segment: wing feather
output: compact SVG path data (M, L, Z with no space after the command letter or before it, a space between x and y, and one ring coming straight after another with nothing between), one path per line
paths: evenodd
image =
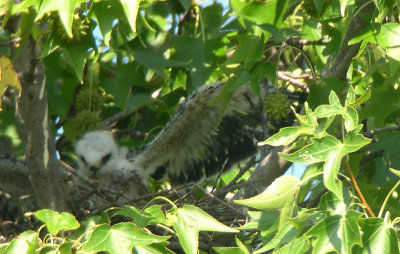
M260 123L261 117L260 102L259 98L248 85L238 88L233 94L229 103L224 111L222 118L219 117L223 107L222 103L213 103L221 91L223 84L218 83L206 86L200 89L178 108L177 112L166 126L153 141L143 151L132 159L135 168L143 170L143 177L151 176L155 178L162 178L166 173L172 183L180 183L199 180L204 176L208 177L222 170L228 169L232 163L242 160L255 153L257 149L254 138L254 133L250 130Z

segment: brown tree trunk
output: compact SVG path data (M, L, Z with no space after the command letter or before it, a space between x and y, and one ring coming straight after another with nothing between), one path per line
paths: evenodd
M22 91L21 96L17 99L16 114L20 136L23 144L31 183L38 203L39 208L49 208L60 211L70 210L64 194L60 185L60 167L56 155L53 138L49 129L46 84L43 61L36 59L40 54L40 50L34 39L28 39L19 49L19 53L16 47L12 49L13 56L17 55L14 65L15 69L19 76L22 86Z

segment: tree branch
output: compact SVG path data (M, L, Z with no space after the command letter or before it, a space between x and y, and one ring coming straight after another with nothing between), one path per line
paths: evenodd
M19 48L12 47L12 55L17 57L14 64L15 69L19 75L22 86L21 96L17 100L16 111L16 115L20 137L24 147L26 160L32 186L40 208L49 208L61 211L69 210L65 197L59 185L60 181L60 169L58 161L56 157L56 151L54 145L54 141L49 129L46 84L43 61L36 59L40 54L38 45L31 37Z
M341 80L345 80L350 65L354 56L356 56L359 50L361 44L359 43L348 46L348 42L358 33L364 28L368 25L362 18L359 14L352 21L349 27L341 47L332 65L323 76L326 77L336 77ZM370 4L363 6L368 1L362 1L359 5L362 9L359 13L372 15L373 10L374 11L375 7L374 3L370 0Z

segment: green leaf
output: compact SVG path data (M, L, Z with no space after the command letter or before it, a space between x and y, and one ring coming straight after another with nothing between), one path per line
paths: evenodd
M346 135L343 142L344 146L343 152L346 154L351 153L357 151L364 146L370 143L372 139L367 138L362 135L358 134L362 127L360 124L357 128L346 134Z
M324 183L326 187L336 195L339 199L343 199L342 188L342 183L337 177L337 175L340 169L340 165L342 157L341 152L342 152L340 148L330 151L327 156L328 156L323 168L324 173L323 176Z
M392 169L394 168L389 168L390 171L397 176L400 177L400 171L398 170Z
M382 126L387 117L393 112L398 110L398 103L400 99L400 91L396 90L392 88L379 88L374 90L371 94L371 98L367 105L360 110L359 115L361 119L366 119L364 118L371 117L374 121L374 126L377 127Z
M328 103L327 99L334 90L337 94L340 94L341 89L348 84L345 82L334 77L330 77L328 78L323 78L319 81L316 81L316 85L310 87L310 92L308 96L307 100L311 108L316 108L321 105L323 104L327 104Z
M332 136L328 135L321 138L312 138L310 144L299 150L291 154L286 154L280 153L280 156L289 161L305 164L310 164L325 161L329 159L329 154L333 151L337 149L337 147L341 146L342 144L338 139Z
M357 127L358 123L358 116L356 110L350 106L343 107L340 102L339 98L337 96L334 91L331 91L329 98L330 105L322 105L316 108L315 112L315 116L319 118L330 117L337 115L342 115L344 122L346 130L350 131ZM346 103L350 102L350 101L354 102L355 98L354 97L354 92L352 95L350 91L350 93L346 99Z
M366 218L364 219L360 219L360 226L363 233L362 238L364 246L359 253L368 253L366 254L375 253L399 253L398 235L392 225L387 223L381 218Z
M266 70L265 69L266 75L267 77L272 84L275 84L276 82L276 78L277 68L276 64L270 61L266 61L268 62L265 62Z
M261 58L263 53L263 38L256 36L238 36L237 39L239 44L232 56L223 64L228 68L232 65L236 65L240 63L244 63L245 70L250 70L257 60Z
M317 11L317 14L320 15L325 1L324 0L320 1L322 0L313 0L314 5Z
M266 140L262 142L261 142L257 145L271 145L273 146L288 145L298 138L301 135L308 135L313 134L315 129L314 128L299 126L294 126L292 127L287 127L281 128L279 132L270 137Z
M242 252L242 253L246 254L250 254L250 253L244 244L236 237L235 236L235 241L238 246Z
M262 253L269 250L276 248L292 241L293 241L298 232L297 228L292 224L287 222L278 232L275 237L264 246L253 253Z
M30 230L29 230L20 234L18 237L13 239L4 250L0 248L0 253L20 254L25 253L29 254L36 253L36 249L39 247L38 240L38 233L34 231Z
M150 94L146 92L141 92L133 94L130 98L129 96L126 102L126 107L130 109L132 112L152 102L152 98Z
M162 242L158 243L154 243L150 245L140 246L133 247L135 251L132 253L149 254L174 254L176 253L170 250L166 247L169 243L167 242Z
M97 1L93 3L92 8L97 21L99 26L99 28L103 36L105 45L109 47L111 33L113 27L113 23L117 17L121 14L117 7L114 4L114 2L106 1Z
M69 46L70 47L64 49L66 53L66 55L71 63L77 77L80 82L83 82L83 71L86 63L87 57L87 46L82 43L73 43L73 44Z
M133 33L136 33L136 21L139 7L140 1L141 0L120 0L120 4L121 3L125 14L128 20L128 22Z
M243 250L241 248L237 247L213 247L213 249L216 253L221 254L246 254L250 252L243 252Z
M188 64L188 62L183 62L172 60L167 59L163 56L152 51L144 49L137 49L134 51L134 55L135 59L143 65L153 70L161 77L165 79L169 79L163 71L163 68L170 67L180 67L184 66Z
M41 0L26 0L18 3L14 3L14 4L12 7L11 14L15 14L21 12L28 11L30 6L33 6L35 10L38 10L41 2Z
M106 92L113 95L116 106L122 108L126 108L126 102L130 95L133 86L142 86L146 84L146 82L142 76L139 73L131 71L137 66L133 63L128 63L130 64L121 65L118 69L114 71L110 71L106 73L104 79L100 81L102 86L106 91Z
M58 12L58 14L66 32L67 32L67 35L71 38L73 37L72 30L72 26L75 7L86 1L84 0L43 0L38 11L35 21L38 21L44 15L49 12L54 11Z
M93 252L102 251L106 251L112 254L121 254L130 253L131 249L136 246L140 246L149 245L153 243L157 243L165 241L170 237L168 236L159 236L147 233L141 230L136 228L135 224L131 223L120 223L112 226L108 225L102 225L97 227L93 232L91 236L87 242L85 242L82 248L83 251L89 251Z
M350 106L355 103L356 99L355 100L355 95L353 87L350 85L348 89L347 96L346 94L345 106Z
M131 206L125 206L125 207L120 210L119 210L112 215L112 217L119 215L120 215L132 218L134 223L140 228L142 228L146 227L153 218L152 216L149 216L145 214L138 211L135 207Z
M274 222L278 219L279 215L278 213L267 211L248 211L248 213L252 220L251 220L244 225L238 228L241 229L257 229L261 231L264 231L271 228L274 224Z
M58 250L59 252L59 254L70 254L74 252L74 242L68 242L61 244Z
M336 251L340 253L352 253L353 246L362 244L360 231L357 223L359 218L361 214L352 210L349 210L348 213L343 216L337 215L331 216L323 219L314 226L307 232L306 232L305 236L313 236L317 237L314 246L313 253L326 253L332 251Z
M338 198L342 199L342 188L341 182L336 178L340 168L341 159L347 154L358 150L370 142L370 140L358 134L361 126L348 133L345 137L343 143L333 136L328 135L321 138L311 138L311 144L291 154L284 154L280 153L280 156L287 160L304 164L310 164L325 161L323 169L324 173L324 183L326 187L337 195Z
M4 252L4 253L9 254L28 254L35 253L35 250L30 248L30 246L28 242L26 240L18 238L14 238L6 248Z
M161 205L153 205L145 209L145 213L147 214L151 214L153 217L151 224L161 223L165 225L173 226L169 224L167 219L166 218Z
M298 191L299 187L298 183L301 181L295 177L286 175L278 178L263 192L260 194L251 198L242 200L234 200L235 203L255 208L264 210L269 209L279 209L293 204L296 192Z
M324 211L324 213L332 215L339 215L344 216L346 215L348 211L348 207L352 205L354 201L354 197L347 188L343 189L344 198L340 199L335 195L331 192L328 192L323 195L319 204L318 207L320 211Z
M231 232L235 233L239 231L238 230L230 228L219 222L199 208L191 205L187 205L183 207L176 209L173 214L168 214L174 217L173 229L174 228L178 236L180 242L182 246L186 253L197 253L198 245L198 237L199 231L210 231L227 232Z
M52 235L56 235L60 230L68 230L77 229L80 225L79 223L72 214L65 212L59 213L55 211L48 209L43 209L34 213L35 217L41 221L45 223L47 228Z
M310 241L309 239L303 236L302 236L292 241L280 248L274 250L274 254L298 254L307 253L311 246Z
M300 136L307 135L311 135L315 133L318 127L318 123L317 118L312 110L308 106L307 101L304 106L305 110L305 115L300 115L295 112L296 119L297 118L302 126L297 126L287 127L281 128L279 132L270 137L266 140L264 142L260 142L259 145L263 145L267 144L275 146L283 145L287 145L291 143L295 140Z

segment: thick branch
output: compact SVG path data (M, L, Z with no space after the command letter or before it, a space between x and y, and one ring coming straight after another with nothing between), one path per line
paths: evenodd
M341 47L332 65L323 76L326 77L336 77L341 80L345 80L350 65L352 61L354 56L356 56L358 52L360 47L360 43L355 44L348 47L348 42L357 34L364 28L368 25L359 14L352 21L349 27ZM368 1L363 1L358 5L364 8L359 13L365 15L369 14L372 15L375 6L372 1L366 6L363 5Z
M284 152L286 149L286 147L281 146L272 148L269 153L258 165L255 170L252 174L248 181L246 186L243 190L243 198L247 198L258 194L264 190L266 186L268 186L277 178L283 175L291 164L291 163L282 158L277 154L280 152Z
M37 56L40 55L39 48L34 39L28 39L26 43L21 46L18 56L15 62L15 69L19 75L22 86L22 92L17 101L16 113L20 137L24 146L26 160L32 186L40 208L49 208L57 210L68 210L66 201L59 185L60 171L53 140L49 130L47 100L44 66L42 61L37 60ZM17 49L13 48L14 56Z

